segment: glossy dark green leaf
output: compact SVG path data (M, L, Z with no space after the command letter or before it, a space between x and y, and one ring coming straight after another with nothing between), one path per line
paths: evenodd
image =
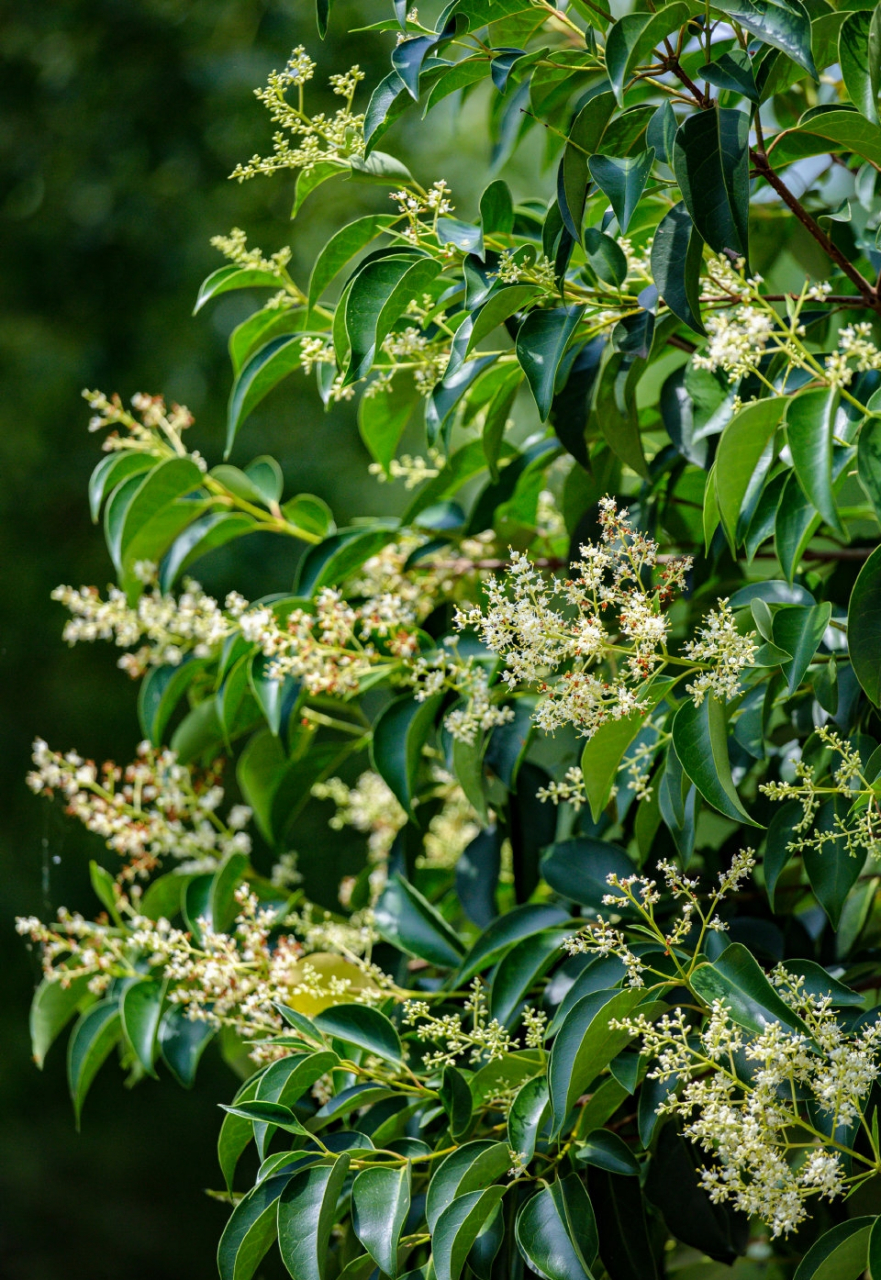
M216 1028L207 1021L189 1018L184 1007L176 1004L166 1011L160 1022L158 1038L162 1059L178 1082L188 1089L194 1084L198 1064L203 1052L216 1033Z
M563 897L598 910L602 905L603 898L609 891L607 877L612 874L624 877L633 873L634 864L624 850L611 843L587 837L576 837L550 846L542 856L542 876Z
M878 1221L877 1217L863 1216L849 1219L831 1228L818 1238L804 1256L796 1269L794 1280L859 1280L866 1268L873 1229Z
M439 1095L449 1122L450 1134L454 1141L459 1142L466 1136L471 1126L473 1111L473 1098L467 1078L457 1067L448 1064L444 1067Z
M432 1232L432 1257L437 1280L459 1280L469 1254L481 1231L497 1208L507 1189L503 1186L493 1186L479 1191L459 1192L454 1200L446 1206L437 1219Z
M249 865L249 859L245 854L233 848L226 853L212 878L209 894L209 910L214 929L225 931L229 929L240 909L235 897L235 893Z
M229 1105L222 1104L222 1109L230 1114L249 1121L255 1125L267 1125L293 1134L304 1135L308 1132L296 1117L291 1109L283 1104L256 1099Z
M253 1137L253 1125L248 1121L227 1111L224 1116L218 1137L217 1151L219 1164L228 1190L232 1190L234 1175L239 1159ZM245 1102L254 1100L260 1080L259 1074L252 1077L244 1083L235 1095L234 1102Z
M736 1211L728 1204L713 1204L701 1182L700 1175L704 1168L698 1148L680 1133L676 1124L666 1123L661 1130L650 1161L644 1183L646 1197L662 1214L669 1231L682 1243L731 1267L746 1250L750 1236L748 1216Z
M351 1004L338 1004L316 1014L314 1020L316 1027L325 1034L344 1041L392 1063L401 1063L403 1052L400 1039L394 1024L381 1012L365 1005Z
M407 254L395 254L368 263L355 277L346 302L345 321L351 352L346 381L353 382L366 376L383 341L412 298L421 296L439 273L441 266L435 259Z
M805 493L828 524L840 534L844 533L839 516L833 491L833 446L835 438L840 397L836 388L808 390L789 401L786 412L787 437L796 474Z
M115 561L120 572L128 571L132 564L142 559L158 560L183 526L200 512L199 504L177 502L202 484L202 473L190 458L171 458L159 464L146 475L127 506L119 535Z
M206 665L199 660L189 659L176 666L166 665L150 668L141 685L138 698L138 716L143 734L156 746L160 746L169 721L181 699L194 678Z
M219 1243L217 1260L220 1280L251 1280L262 1260L277 1237L277 1207L280 1195L290 1180L290 1175L281 1175L267 1179L254 1187L236 1206L226 1225Z
M589 1190L599 1230L600 1257L609 1275L615 1280L658 1280L661 1274L646 1215L645 1196L635 1179L611 1174L604 1170L590 1168L588 1180Z
M358 409L358 420L361 437L374 460L387 472L390 461L395 455L399 442L419 400L418 393L402 378L396 378L388 389L374 395L365 395L360 398Z
M316 257L311 273L308 290L309 308L314 308L327 288L346 264L385 231L395 220L395 214L371 214L346 224L329 239Z
M829 997L834 1006L861 1008L864 1003L864 996L833 977L817 962L804 959L787 960L782 961L782 966L786 971L794 976L802 979L804 992L811 996Z
M846 90L852 102L864 116L875 124L879 124L878 105L878 96L881 85L881 25L876 7L874 11L862 10L848 14L840 28L838 47L838 58Z
M434 446L440 437L447 444L456 413L467 393L484 371L498 359L495 354L487 354L467 361L449 375L445 375L436 385L426 402L425 413L426 434L430 445ZM416 501L427 506L423 492Z
M573 306L536 310L526 318L518 331L516 345L517 358L523 370L539 411L541 420L546 421L550 413L556 386L556 378L568 344L576 330L584 310L583 306Z
M433 1174L428 1189L425 1212L429 1230L434 1233L439 1219L446 1206L460 1196L486 1188L504 1174L510 1166L510 1156L506 1143L481 1139L465 1143L442 1160Z
M227 433L224 457L228 457L231 451L240 426L263 399L282 381L291 373L301 368L300 355L303 340L301 334L281 334L271 339L247 360L234 381L230 394L227 416Z
M560 1027L552 1048L548 1070L549 1087L555 1130L559 1131L568 1113L595 1078L633 1038L627 1030L612 1027L610 1023L629 1017L645 995L640 989L626 988L607 999L604 991L585 996L574 1005Z
M869 1280L881 1280L881 1217L876 1217L870 1230L868 1245L868 1272Z
M392 540L398 522L378 522L367 527L355 526L332 533L317 546L308 550L299 563L295 591L301 597L314 597L323 586L340 587L345 579Z
M652 168L655 156L654 149L618 159L597 155L590 156L589 167L591 176L610 201L622 234L626 234L631 220L641 199Z
M812 845L805 848L803 855L804 867L813 890L834 929L838 929L845 903L862 870L864 858L848 851L845 840L840 837L824 843L821 848ZM842 797L836 795L822 804L815 818L815 829L818 833L831 834L836 831L838 822L846 822L846 805Z
M338 1065L339 1059L336 1053L330 1050L321 1050L317 1052L295 1053L273 1063L261 1075L253 1098L236 1097L235 1104L256 1102L278 1104L291 1108L322 1077ZM254 1119L253 1134L260 1157L263 1158L275 1131L274 1122L268 1117ZM295 1126L290 1132L299 1132Z
M774 643L791 655L791 659L779 663L787 678L788 690L791 695L799 687L811 662L816 654L830 621L833 607L827 602L819 605L783 607L776 612L773 623Z
M811 49L811 24L807 9L799 0L770 0L766 3L755 0L714 0L713 7L734 20L760 40L780 50L806 71L815 80L819 80Z
M49 981L43 979L34 994L30 1009L29 1021L32 1055L37 1066L42 1069L46 1054L54 1041L81 1005L93 1002L87 987L91 976L86 974L74 978L64 987L60 981Z
M877 518L881 521L881 418L871 415L863 423L858 440L857 455L857 464L859 481L869 498Z
M517 1245L529 1267L545 1280L592 1280L592 1267L598 1253L598 1234L591 1202L579 1176L573 1173L544 1187L523 1205L516 1220L515 1234Z
M860 685L873 704L881 706L881 546L870 555L859 574L851 594L848 610L848 638L851 662Z
M499 234L509 234L514 228L514 208L512 195L506 181L498 179L488 185L481 194L479 202L480 219L484 237Z
M511 1105L507 1122L508 1143L511 1149L519 1155L524 1163L529 1164L534 1154L538 1138L550 1115L550 1100L546 1077L540 1076L526 1082L518 1091Z
M755 826L759 825L744 808L733 783L728 753L728 730L724 704L712 694L707 693L698 708L690 698L679 708L673 722L673 741L676 753L686 773L705 800L729 818Z
M491 989L490 1012L502 1025L513 1026L518 1019L522 1005L533 986L559 955L564 934L559 930L550 930L525 939L515 945L502 958L495 972Z
M718 88L740 94L757 105L760 97L755 78L752 61L749 54L745 50L732 49L701 68L697 76Z
M821 112L787 134L773 152L776 167L811 155L846 151L855 153L875 165L881 164L881 127L864 117L857 111L842 108Z
M434 726L434 722L442 700L442 696L433 696L419 703L410 695L394 701L386 707L375 724L371 747L373 765L406 811L412 813L423 749Z
M443 968L453 968L460 962L464 949L458 935L428 901L411 885L396 875L387 886L375 907L375 924L381 935L407 953Z
M67 1061L68 1082L78 1129L84 1101L95 1075L120 1039L122 1032L118 1002L111 998L98 1001L83 1013L75 1025L68 1044Z
M564 223L573 239L580 243L589 176L588 157L596 152L607 124L614 110L615 101L612 93L605 92L594 95L581 109L573 121L560 165L558 180L558 197L560 212Z
M605 234L595 227L588 227L584 232L583 238L585 255L591 269L602 282L615 286L622 285L627 275L627 260L616 240Z
M697 333L704 335L705 331L700 312L700 273L702 262L703 241L694 224L684 203L680 202L666 213L659 224L652 243L651 262L653 279L661 297L672 312Z
M208 512L193 522L177 537L160 565L159 586L166 593L172 588L177 578L199 558L237 538L254 531L259 526L252 516L242 512Z
M126 988L120 1002L122 1028L125 1038L144 1070L155 1076L155 1063L157 1035L162 1008L165 985L160 979L144 979Z
M714 474L716 495L719 513L730 545L734 546L740 533L739 522L743 508L758 468L770 447L776 428L780 421L785 402L777 398L756 401L743 407L725 427L718 447Z
M455 882L457 896L467 917L480 928L486 928L497 915L496 894L501 866L502 831L496 824L479 832L467 846L456 863Z
M363 1169L355 1178L352 1190L352 1214L354 1231L378 1267L384 1274L393 1278L398 1275L397 1255L399 1242L410 1208L410 1164L395 1167Z
M331 1164L314 1167L295 1174L283 1189L278 1204L278 1237L281 1256L293 1280L324 1280L328 1270L330 1237L336 1218L337 1202L342 1192L349 1166L349 1157L343 1153Z
M625 86L636 69L644 63L652 64L657 60L650 56L653 50L666 36L686 22L690 15L689 6L679 0L675 0L657 13L638 13L628 14L616 21L609 31L606 46L606 64L608 75L619 104L623 106L623 94Z
M748 259L749 143L749 117L745 112L717 107L688 116L678 130L674 146L673 167L685 204L699 234L713 250L720 253L729 250Z
M628 1145L618 1134L605 1129L596 1129L588 1134L583 1144L578 1147L575 1154L580 1163L591 1165L622 1176L639 1176L640 1166Z
M537 903L520 906L498 918L479 936L468 953L457 977L457 985L464 985L483 969L499 957L501 953L520 940L564 923L569 919L568 912L550 903Z
M334 161L318 161L310 169L300 170L297 175L294 199L290 215L292 220L296 217L309 195L320 186L330 179L347 173L347 167Z
M785 867L792 857L794 850L790 850L789 845L795 843L797 834L796 829L803 816L801 805L796 801L789 801L776 810L768 829L763 864L765 884L771 910L775 911L775 897L778 881Z
M690 985L709 1006L715 1000L722 1000L734 1022L757 1034L763 1032L770 1022L778 1021L791 1030L810 1035L806 1024L790 1008L777 993L755 959L742 943L731 943L715 962L699 964L692 975Z

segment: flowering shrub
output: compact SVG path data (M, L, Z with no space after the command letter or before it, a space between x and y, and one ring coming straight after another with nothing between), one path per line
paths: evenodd
M250 1280L275 1243L293 1280L386 1277L575 1280L715 1280L721 1263L769 1280L880 1280L881 826L881 422L879 13L792 0L646 6L617 20L596 0L452 0L433 26L397 0L375 29L390 33L392 71L368 96L359 67L330 78L342 104L332 119L307 107L314 62L302 47L259 94L275 126L270 155L238 165L235 179L295 173L294 216L319 184L346 179L387 189L391 203L329 236L304 283L292 278L289 248L264 253L238 228L213 242L228 260L201 285L197 310L230 289L269 290L269 301L234 330L226 455L243 444L249 414L285 377L313 378L325 404L355 398L371 473L410 492L402 516L339 527L320 498L290 495L274 458L213 465L186 445L190 413L157 397L86 394L105 450L89 485L117 576L110 589L59 587L68 643L111 641L138 690L141 743L127 767L35 744L31 789L59 800L107 846L91 873L102 914L19 922L43 956L31 1025L38 1064L69 1021L68 1073L77 1118L96 1072L113 1052L134 1080L166 1071L188 1086L213 1038L240 1080L224 1107L217 1152L230 1215L217 1255L222 1280ZM447 183L377 149L384 134L417 101L427 113L450 93L487 102L494 174L541 133L545 166L525 200L494 176L468 220ZM202 555L259 531L304 544L294 588L254 601L247 585L216 601L190 576ZM350 830L361 868L341 882L333 911L308 901L301 876L324 850L297 848L304 808L331 804L330 828ZM401 451L422 430L424 453Z

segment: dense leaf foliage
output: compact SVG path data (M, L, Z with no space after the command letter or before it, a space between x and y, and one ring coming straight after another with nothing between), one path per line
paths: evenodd
M21 921L45 956L31 1021L37 1062L71 1019L67 1066L77 1119L97 1070L115 1050L135 1079L163 1068L188 1087L213 1037L242 1080L220 1123L218 1157L232 1211L218 1249L220 1276L249 1280L274 1244L294 1280L389 1276L638 1280L683 1271L708 1280L744 1256L769 1276L878 1277L879 911L881 376L877 176L881 161L879 16L824 2L672 4L615 18L592 0L452 0L430 26L399 2L377 28L394 38L390 71L358 110L359 68L332 76L337 115L308 113L312 61L302 47L259 94L276 126L272 155L239 165L235 178L294 171L293 218L319 183L369 182L391 190L391 212L361 216L327 239L306 282L291 277L288 249L265 256L237 229L215 241L228 260L201 285L196 311L229 290L271 289L270 300L234 330L225 458L244 444L250 413L286 378L306 373L326 404L360 395L358 423L376 475L413 490L403 516L337 527L324 501L288 492L274 458L210 465L186 445L189 412L144 394L123 402L89 391L94 430L110 429L88 493L118 578L108 595L61 586L69 641L114 640L135 680L143 742L127 768L35 745L32 789L54 794L120 858L118 875L92 865L101 917ZM430 110L451 93L487 103L494 165L471 221L441 178L421 180L377 144L405 111ZM217 602L187 575L205 554L259 531L304 543L295 583L257 601L238 591ZM304 807L331 801L331 825L366 835L362 871L340 885L338 913L317 910L298 887L298 868L323 852L295 847ZM514 153L539 143L550 197L516 200L502 173ZM260 1167L249 1188L237 1168L252 1146Z

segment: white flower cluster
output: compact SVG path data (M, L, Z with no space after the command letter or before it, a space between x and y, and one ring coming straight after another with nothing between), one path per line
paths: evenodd
M289 245L274 253L267 259L259 248L247 249L247 235L241 228L233 227L228 236L217 235L211 238L210 242L212 246L220 251L231 263L246 268L267 272L278 276L281 284L287 279L285 269L292 256L292 251Z
M830 997L806 994L802 978L794 978L781 968L772 976L782 996L807 1025L807 1035L772 1021L760 1034L749 1034L733 1023L722 1000L713 1001L705 1027L698 1031L681 1009L651 1025L643 1016L624 1024L642 1039L641 1053L657 1062L649 1077L672 1082L676 1089L658 1110L681 1117L684 1134L714 1158L714 1163L701 1171L701 1179L713 1202L731 1201L738 1210L766 1221L774 1237L795 1231L806 1216L805 1202L814 1195L832 1200L846 1191L845 1170L840 1157L847 1140L833 1141L818 1126L809 1109L813 1103L828 1120L830 1133L862 1119L862 1104L878 1074L877 1054L881 1036L879 1020L851 1035L839 1023ZM853 1158L871 1167L869 1159L851 1152Z
M734 616L725 598L718 601L718 607L707 615L696 632L697 638L685 645L685 654L696 663L708 664L687 687L696 705L700 705L706 693L710 692L722 701L730 700L740 692L740 678L743 671L752 664L757 646L753 643L756 632L741 634L737 629Z
M548 733L571 722L589 739L602 724L644 708L638 695L646 680L670 659L665 648L669 625L662 607L681 586L691 561L684 557L664 564L657 587L645 589L643 577L657 565L657 543L629 525L627 510L619 512L615 501L606 497L600 502L601 543L581 546L581 560L571 565L575 576L567 581L546 580L525 554L513 552L507 580L490 577L485 584L487 606L458 610L454 620L457 628L473 627L488 648L504 657L506 668L501 679L512 687L522 682L536 687L547 696L536 709L535 720ZM617 674L610 678L599 664L613 655L620 660Z
M450 199L451 191L445 180L439 179L433 183L427 192L410 190L405 188L390 193L390 199L397 203L402 216L406 218L408 225L400 234L413 245L418 245L424 236L436 230L438 218L452 212L455 208Z
M871 339L872 325L868 321L844 326L838 333L838 351L828 356L825 362L826 372L831 386L845 387L849 385L855 372L881 369L881 352Z
M202 658L211 656L234 629L235 622L225 614L216 600L204 593L198 581L185 580L183 593L176 598L170 593L161 593L157 587L142 593L134 607L130 606L125 591L110 586L106 600L102 599L96 588L60 586L52 592L52 598L62 603L73 615L64 627L63 638L70 644L108 640L123 648L130 648L145 641L135 652L123 655L117 664L134 678L141 676L149 666L179 665L187 655ZM238 597L230 596L226 603L227 610L235 606ZM147 577L152 566L142 566L142 577Z
M329 80L334 93L345 99L344 104L332 117L321 113L310 117L304 110L303 87L314 76L315 64L302 46L297 46L283 72L272 71L265 88L255 90L255 95L267 108L273 122L279 126L273 137L273 154L265 159L256 154L246 163L238 165L231 176L240 182L259 174L271 174L284 168L310 172L317 163L331 161L344 165L353 156L361 156L364 150L363 114L353 114L352 105L357 86L366 76L357 65L344 74L333 74ZM298 99L296 107L288 102L286 95L291 87L297 89Z
M497 1020L489 1017L484 988L480 979L474 979L465 1007L465 1016L455 1013L433 1014L426 1000L409 1000L404 1005L404 1025L414 1026L418 1040L431 1044L431 1051L425 1056L425 1068L430 1071L452 1065L467 1054L470 1064L482 1064L498 1060L519 1047L517 1042ZM528 1047L540 1046L543 1042L546 1013L529 1008L524 1013L525 1036Z
M445 727L454 739L471 744L491 729L509 722L514 716L513 708L499 705L490 688L490 677L484 665L472 656L462 658L452 644L428 656L420 656L408 662L409 678L416 688L416 701L422 701L447 689L454 690L462 696L465 704L452 709L445 718Z
M120 877L131 880L151 872L164 857L173 857L189 870L212 869L231 850L249 854L251 847L250 837L243 829L251 819L251 810L243 805L233 806L224 822L218 813L225 795L215 773L197 774L179 763L173 750L153 748L147 741L139 745L136 760L123 769L109 761L100 767L73 751L63 754L51 751L43 740L36 739L33 749L34 770L27 775L28 786L35 792L50 796L59 791L66 801L66 811L104 839L108 847L127 860Z

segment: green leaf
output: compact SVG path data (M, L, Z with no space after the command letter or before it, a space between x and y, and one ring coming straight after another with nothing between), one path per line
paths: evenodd
M227 1223L219 1242L217 1260L220 1280L251 1280L258 1266L277 1236L277 1207L280 1195L290 1180L290 1175L278 1175L258 1184L237 1204Z
M442 701L442 695L436 695L418 703L411 694L390 703L381 714L374 726L371 750L373 766L390 788L402 807L411 814L423 752Z
M385 1060L397 1064L403 1061L402 1045L396 1028L386 1016L377 1010L364 1005L339 1003L315 1015L314 1022L320 1031L351 1044Z
M177 501L202 485L202 473L190 458L172 458L157 465L145 477L127 505L116 548L115 563L120 574L129 572L132 565L140 559L158 560L183 526L199 513L200 507L195 503L181 503Z
M383 549L394 538L398 521L376 522L368 527L357 526L332 533L318 545L308 550L299 563L295 589L298 596L313 597L325 586L338 587L368 559Z
M32 1053L36 1065L42 1069L46 1054L54 1041L81 1005L91 1001L88 985L91 975L85 974L74 978L65 986L58 980L50 981L43 979L36 990L30 1007L29 1024Z
M535 310L526 317L517 334L516 353L538 408L541 421L546 421L551 411L557 375L567 347L584 312L584 306L573 305L559 308Z
M866 418L861 428L858 440L857 455L858 478L874 509L877 518L881 523L881 418L874 416Z
M499 234L505 235L512 232L514 225L514 207L511 192L506 182L500 178L487 185L480 197L479 206L481 226L484 237Z
M775 551L788 581L792 582L804 551L820 524L821 518L803 492L793 471L788 477L784 488L780 496L775 519Z
M459 1147L440 1162L429 1183L425 1211L429 1230L433 1235L443 1210L458 1197L487 1187L510 1168L510 1157L506 1143L482 1139L470 1142Z
M279 1103L257 1100L229 1105L222 1105L222 1109L230 1114L247 1120L253 1124L266 1124L293 1134L303 1135L309 1133L300 1122L289 1107Z
M582 998L575 1003L559 1028L552 1047L548 1069L548 1077L555 1132L559 1131L573 1105L596 1077L633 1038L628 1030L611 1028L611 1022L629 1017L645 995L640 989L628 988L611 995L605 991L595 992Z
M246 801L253 810L258 829L270 843L283 843L292 823L308 802L313 786L342 762L358 740L312 742L310 733L304 730L300 751L293 751L288 755L278 739L267 729L253 735L239 758L236 775Z
M224 457L228 457L231 451L240 426L266 396L291 373L301 368L300 355L303 338L301 334L281 334L265 344L246 361L236 378L231 389L227 415L227 433Z
M418 394L405 378L396 378L390 386L373 395L365 395L360 398L358 409L358 424L362 440L373 458L388 475L388 466L396 452L399 442L419 400Z
M881 705L881 546L872 553L859 573L851 595L848 610L848 640L851 662L859 684L874 705Z
M376 927L382 936L407 953L444 968L454 968L461 959L464 948L458 935L429 902L411 885L400 876L395 876L388 884L375 908Z
M803 990L810 996L829 997L835 1007L846 1007L863 1008L864 996L833 977L819 964L813 960L796 959L783 961L782 966L787 972L803 980Z
M737 822L745 822L754 826L759 826L742 805L733 783L728 754L728 730L724 703L708 692L698 708L690 698L679 708L673 722L673 741L676 753L686 773L705 800L720 812Z
M284 503L281 509L285 519L299 530L299 536L319 543L335 531L335 524L331 510L321 498L311 494L298 494Z
M235 891L243 879L249 865L249 860L247 855L233 848L226 853L212 878L209 895L209 911L214 930L225 931L229 929L240 909L235 897Z
M790 1008L777 993L755 959L743 944L733 943L726 948L715 962L698 964L689 984L708 1006L715 1000L721 1000L735 1023L757 1034L761 1033L774 1021L782 1023L785 1027L810 1037L810 1031L804 1022Z
M521 310L538 295L536 286L528 284L513 284L499 288L491 293L485 302L471 314L472 324L465 352L465 356L471 353L475 346L509 318Z
M875 124L879 123L877 100L881 81L881 30L877 6L874 11L861 10L847 15L839 31L838 56L845 87L852 102L865 117Z
M634 1179L610 1174L604 1170L592 1168L589 1173L590 1194L600 1232L600 1255L608 1273L618 1280L658 1280L661 1273L658 1265L646 1215L646 1201L642 1189Z
M454 1141L459 1142L468 1132L471 1126L473 1111L473 1097L465 1074L454 1066L448 1064L444 1067L439 1095L449 1121L450 1134Z
M803 853L803 863L811 886L833 928L837 930L848 895L859 877L865 859L850 853L843 838L829 840L820 848L813 846L806 847ZM843 797L835 796L826 801L817 812L814 829L818 833L831 834L837 830L837 823L846 820L846 809Z
M518 1214L515 1229L516 1243L528 1266L544 1280L592 1280L591 1268L598 1254L598 1235L593 1209L585 1189L578 1175L572 1173L544 1187L525 1203Z
M328 240L315 259L308 287L308 300L310 310L314 308L328 287L347 263L395 222L396 214L372 214L345 225Z
M802 820L803 812L800 804L794 800L788 802L777 809L768 828L763 864L766 891L772 912L775 910L775 896L777 883L784 869L793 856L789 846L796 838L796 827Z
M224 1116L219 1135L217 1151L219 1164L228 1190L232 1190L235 1171L239 1159L253 1136L253 1125L248 1121L227 1112ZM236 1103L254 1100L261 1077L261 1073L257 1073L245 1082L237 1092L234 1099Z
M558 202L564 224L572 237L580 243L588 185L588 157L597 151L604 131L615 108L613 93L605 92L594 95L577 114L572 124L561 162L558 179Z
M775 167L812 155L846 151L855 153L875 166L881 164L881 127L862 116L858 111L839 109L822 112L782 135L772 152Z
M625 851L610 842L581 836L551 845L542 855L542 875L549 885L565 898L596 910L602 907L604 897L609 891L607 878L611 873L623 877L633 874L634 864Z
M832 486L833 451L840 398L837 388L804 391L789 402L786 412L787 437L796 474L803 490L826 522L843 537L844 533L838 513Z
M395 1167L363 1169L354 1180L352 1191L352 1219L354 1232L384 1275L394 1278L398 1275L397 1253L399 1242L410 1208L410 1164Z
M231 264L217 269L202 282L193 311L194 316L211 299L231 290L250 288L270 288L277 290L282 286L278 273L261 269Z
M118 1002L114 999L103 999L91 1006L78 1020L68 1043L67 1064L68 1081L78 1129L84 1101L95 1075L119 1040L122 1032Z
M627 261L622 249L613 238L605 234L595 227L589 227L584 232L583 238L585 255L591 269L602 282L614 286L622 285L627 275Z
M232 540L254 531L259 527L254 518L244 512L209 512L194 521L175 540L162 562L159 577L160 589L164 592L170 591L178 577L198 559Z
M609 30L606 46L606 66L610 81L619 105L624 105L624 88L635 70L645 62L654 63L655 59L650 56L655 46L667 35L687 22L690 15L689 6L679 0L675 0L657 13L630 13L619 19Z
M519 1154L524 1163L529 1163L534 1155L537 1140L550 1115L550 1104L547 1080L543 1075L526 1082L518 1091L511 1105L507 1122L508 1143L511 1149Z
M216 1033L216 1028L207 1021L189 1018L184 1008L178 1004L168 1009L161 1019L158 1036L162 1059L178 1082L186 1088L191 1088L194 1083L199 1061L207 1045Z
M791 655L791 659L779 664L787 678L789 694L793 694L800 685L811 662L816 654L830 621L832 610L831 604L827 602L819 605L786 607L778 610L774 616L773 627L774 643Z
M432 1232L432 1259L437 1280L459 1280L467 1258L479 1234L499 1205L507 1189L503 1186L493 1186L481 1191L473 1191L458 1195L441 1213Z
M89 864L90 880L93 891L107 911L114 922L120 925L120 919L116 896L116 887L114 879L110 872L92 859Z
M716 107L689 116L678 129L674 146L673 167L685 204L699 234L713 250L720 253L729 250L748 259L749 143L749 116L744 112Z
M314 1167L294 1175L283 1190L278 1205L278 1238L282 1259L293 1280L324 1280L330 1259L329 1243L336 1216L337 1202L342 1192L349 1165L349 1157L343 1153L332 1164Z
M878 1233L874 1228L879 1219L875 1217L864 1216L850 1219L833 1227L817 1239L800 1262L795 1273L794 1280L859 1280L866 1268L871 1239L873 1235L877 1238ZM868 1260L871 1267L872 1263L871 1255Z
M155 464L155 458L151 455L124 451L112 453L102 459L93 470L89 483L89 502L92 521L97 522L104 497L125 480L152 468Z
M713 0L712 8L718 10L737 22L758 39L780 50L806 71L816 82L819 78L811 53L811 24L807 9L799 0Z
M559 956L559 951L562 940L561 932L557 929L543 932L522 940L509 950L500 961L493 978L490 995L490 1015L505 1026L513 1026L519 1018L522 1005L535 983Z
M319 186L335 176L347 173L347 166L334 161L319 161L313 165L311 169L301 170L297 174L294 200L290 216L292 220L296 217L309 195Z
M624 754L645 724L647 715L662 701L669 687L666 681L656 681L639 695L648 710L631 712L617 720L610 720L600 726L585 745L581 760L586 793L594 822L598 822L607 804Z
M152 1076L156 1075L155 1067L156 1045L165 987L164 982L158 979L144 979L127 987L120 1002L120 1010L123 1033L141 1065Z
M350 383L366 376L383 341L412 298L421 296L441 270L441 264L432 258L397 253L370 262L356 275L346 301L345 324L351 349L350 362L345 381Z
M703 79L714 86L746 97L755 104L759 103L760 97L755 78L752 61L749 54L745 50L732 49L701 68L697 77Z
M868 1245L868 1272L869 1280L881 1280L881 1224L881 1217L876 1217L870 1230Z
M626 233L631 220L641 199L653 165L655 156L654 149L649 150L616 160L606 156L592 155L589 161L590 175L610 201L622 235Z
M519 906L495 920L477 939L468 953L456 980L458 986L463 986L516 942L569 921L568 911L550 903L536 903Z
M335 1068L339 1062L337 1054L329 1049L311 1053L296 1053L271 1064L267 1070L260 1076L253 1099L235 1098L235 1104L255 1100L261 1103L281 1104L290 1109L316 1082L319 1078ZM275 1123L267 1117L265 1121L256 1120L253 1124L253 1135L262 1160L275 1130ZM319 1038L313 1028L310 1034L313 1039ZM291 1011L282 1009L282 1013L287 1018ZM300 1132L295 1127L291 1132Z
M171 716L195 676L204 669L205 662L190 658L175 666L166 665L150 668L141 685L138 697L138 715L141 728L145 736L156 746L160 745Z
M695 227L684 203L679 202L664 216L659 224L652 243L651 256L652 276L661 297L673 314L702 336L706 333L701 317L700 306L700 274L704 241Z
M589 1133L583 1145L579 1146L575 1154L579 1161L622 1176L639 1176L640 1167L630 1148L618 1134L599 1128Z
M287 308L264 309L256 312L236 327L229 336L228 348L234 376L238 374L246 360L272 338L284 334L303 331L307 318L307 308Z

